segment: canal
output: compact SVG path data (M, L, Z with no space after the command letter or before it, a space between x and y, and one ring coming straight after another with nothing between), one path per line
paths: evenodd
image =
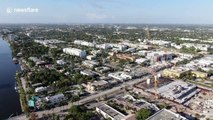
M15 77L16 71L20 69L19 65L14 64L12 60L12 53L9 44L1 38L0 39L0 120L5 119L12 115L17 115L21 113L21 109L18 92L16 92L14 88L16 80L15 81Z

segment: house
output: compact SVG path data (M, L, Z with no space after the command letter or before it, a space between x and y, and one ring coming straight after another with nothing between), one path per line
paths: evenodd
M56 63L60 65L64 65L66 62L63 61L65 60L57 60Z
M65 94L57 94L57 95L45 97L45 100L51 104L52 105L60 103L66 100L65 96L63 95Z
M88 67L89 68L93 68L98 66L100 64L98 62L89 60L86 60L82 62L82 65Z
M108 87L109 83L108 82L104 80L99 80L101 81L95 81L91 83L92 82L88 82L87 86L86 87L87 90L89 91L93 91L102 90Z
M46 87L38 87L36 88L35 89L36 94L37 93L47 91L49 89Z

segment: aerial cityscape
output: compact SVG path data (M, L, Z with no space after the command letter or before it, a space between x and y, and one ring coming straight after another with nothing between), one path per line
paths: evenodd
M0 5L0 114L0 120L213 120L213 18L211 14L213 11L213 1L208 0L204 1L196 0L176 0L172 1L166 0L159 1L153 0L108 0L69 0L48 0L44 1L40 0L1 0Z

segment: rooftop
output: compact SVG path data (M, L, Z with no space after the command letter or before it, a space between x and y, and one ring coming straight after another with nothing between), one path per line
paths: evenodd
M166 109L163 109L159 111L147 119L145 120L186 120L188 119L178 114Z

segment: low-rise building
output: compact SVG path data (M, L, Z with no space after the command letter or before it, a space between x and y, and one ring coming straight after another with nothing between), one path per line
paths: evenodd
M98 62L89 60L86 60L82 62L82 65L88 67L89 68L93 68L98 66L100 64Z
M124 81L131 79L132 79L132 76L124 72L114 72L116 73L112 73L108 74L108 76L117 80Z
M106 119L110 118L112 120L121 120L125 118L126 116L120 112L118 111L106 104L100 104L100 105L96 107L96 111L100 114Z
M159 111L153 115L146 119L147 120L188 120L188 119L184 117L179 114L178 114L166 109L163 109Z
M49 89L46 87L38 87L36 88L35 89L36 94L37 93L47 91Z
M178 78L183 77L185 73L189 71L189 70L184 69L180 68L175 68L177 69L165 69L163 72L163 76L173 78Z
M208 74L204 72L196 71L192 71L190 72L198 78L207 78L208 76Z
M101 81L95 81L91 83L92 82L87 83L86 89L89 91L93 91L102 90L108 87L109 83L108 82L104 80L99 80Z
M44 99L52 105L60 103L66 100L65 96L63 95L65 94L57 94L57 95L45 97L47 98Z
M88 70L82 70L84 71L80 71L80 74L92 77L95 77L97 75L94 71Z
M63 52L70 55L78 56L82 58L85 58L87 54L86 55L86 51L75 48L65 48L64 47Z

